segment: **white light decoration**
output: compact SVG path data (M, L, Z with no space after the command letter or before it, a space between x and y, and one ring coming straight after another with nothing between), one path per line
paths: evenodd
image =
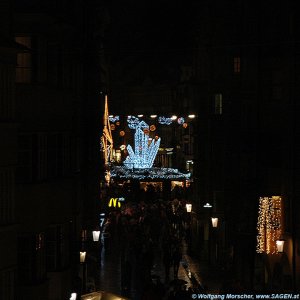
M138 115L139 118L142 118L143 116L143 114Z
M175 116L174 114L171 118L172 120L176 120L177 118L176 114Z
M218 218L214 217L211 218L212 223L212 227L217 228L218 224Z
M168 168L157 168L153 167L150 169L129 169L124 166L112 166L111 171L111 177L113 178L128 179L136 179L140 180L145 179L160 179L185 180L190 178L191 174L192 173L185 173L187 174L181 173L178 169Z
M99 241L100 233L100 231L94 231L92 232L93 236L93 241Z
M278 254L279 253L283 253L284 251L284 246L285 240L276 240L276 245Z
M147 124L143 121L142 121L136 126L135 131L134 139L135 143L135 152L130 145L127 146L128 154L129 154L126 158L124 162L124 166L129 169L135 168L138 169L151 168L158 151L161 139L156 140L152 140L149 145L149 136L141 129L149 128Z
M203 207L206 208L211 208L213 206L211 204L207 202Z
M282 200L280 196L273 196L271 197L260 197L259 202L259 206L257 226L258 233L257 238L257 243L256 252L259 253L275 254L278 253L276 242L280 237L282 233Z
M150 118L156 118L158 116L154 114L155 115L150 115Z
M163 125L169 125L173 122L172 118L169 118L162 116L158 118L158 122Z
M134 116L128 116L127 119L128 127L131 129L136 129L136 128L140 122L139 118L138 118Z
M109 116L109 121L113 123L115 123L115 122L120 120L120 117L118 116Z
M80 263L84 263L86 258L86 252L80 252Z
M187 202L186 207L186 209L188 213L191 213L192 209L192 204L188 204Z
M195 116L194 114L191 114L187 116L192 119L196 117Z
M70 300L76 300L77 298L77 293L71 293L71 295Z

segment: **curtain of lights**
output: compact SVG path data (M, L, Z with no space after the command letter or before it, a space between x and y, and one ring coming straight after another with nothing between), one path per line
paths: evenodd
M280 239L282 232L282 200L280 196L273 196L271 197L260 197L259 202L259 207L257 227L258 232L257 239L257 246L256 253L262 253L273 254L277 253L276 240Z

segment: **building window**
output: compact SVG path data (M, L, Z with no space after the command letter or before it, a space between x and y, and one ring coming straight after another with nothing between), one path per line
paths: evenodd
M222 102L222 94L215 94L214 101L214 114L219 115L221 115L223 111Z
M16 82L19 83L30 83L32 79L32 54L29 50L17 54L16 78ZM23 36L25 37L15 37L15 41L18 43L23 45L30 49L32 45L32 42L31 37L27 37Z
M55 271L66 267L69 263L69 250L70 250L68 238L69 234L66 226L62 225L63 226L55 226L48 229L46 233L46 253L47 271Z
M11 300L15 299L14 290L15 292L15 270L13 269L6 269L0 271L0 299Z
M240 57L234 57L233 61L233 65L234 73L237 74L241 72L241 61Z
M44 233L38 233L33 236L27 236L19 237L18 244L18 267L19 265L18 273L18 277L20 282L27 284L42 282L46 279L45 248L44 237Z
M14 220L14 173L12 169L10 168L0 168L0 220L0 224L8 224L13 222Z
M33 141L32 135L20 135L18 138L18 163L16 171L16 181L19 183L32 182L33 178Z

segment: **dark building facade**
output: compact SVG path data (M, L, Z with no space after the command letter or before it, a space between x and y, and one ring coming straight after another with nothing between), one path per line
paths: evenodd
M91 31L94 21L91 7L80 1L71 2L33 1L13 1L1 1L0 70L1 102L1 138L4 142L1 148L1 234L0 299L69 299L72 291L80 292L81 285L77 283L81 232L87 226L85 220L95 218L89 215L99 194L96 173L97 163L92 161L96 151L90 141L97 143L99 126L93 118L101 115L97 102L99 98L96 65L96 47L90 47L94 43Z
M76 286L73 279L77 274L80 247L81 229L91 230L95 225L95 212L99 204L99 175L103 170L100 160L99 150L104 94L109 94L110 113L123 115L144 114L197 115L187 130L174 131L171 127L161 134L176 151L170 164L185 169L187 161L193 161L193 216L192 251L202 260L211 260L212 253L208 251L212 239L209 216L219 216L219 260L215 263L238 278L245 289L261 291L295 291L300 289L299 206L299 159L297 142L299 138L298 101L300 58L299 42L300 26L297 8L292 0L284 3L245 1L205 1L146 3L131 1L119 7L115 2L55 1L13 1L1 0L0 5L0 131L2 143L0 151L0 298L5 300L26 299L68 299ZM286 240L283 254L256 253L259 197L281 196L283 204L282 237ZM202 206L207 202L212 203L211 212Z

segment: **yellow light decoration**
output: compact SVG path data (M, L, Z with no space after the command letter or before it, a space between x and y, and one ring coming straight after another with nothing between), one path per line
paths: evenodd
M115 125L113 124L111 124L111 130L115 130Z
M122 137L125 136L125 131L121 130L123 131L120 131L119 135Z
M183 123L182 127L183 125L183 128L187 128L188 124L187 123Z
M276 242L280 237L282 233L282 198L279 196L274 196L270 197L260 197L259 202L259 206L257 228L258 232L257 239L257 245L256 252L259 253L275 254L279 252L278 251L276 246Z

